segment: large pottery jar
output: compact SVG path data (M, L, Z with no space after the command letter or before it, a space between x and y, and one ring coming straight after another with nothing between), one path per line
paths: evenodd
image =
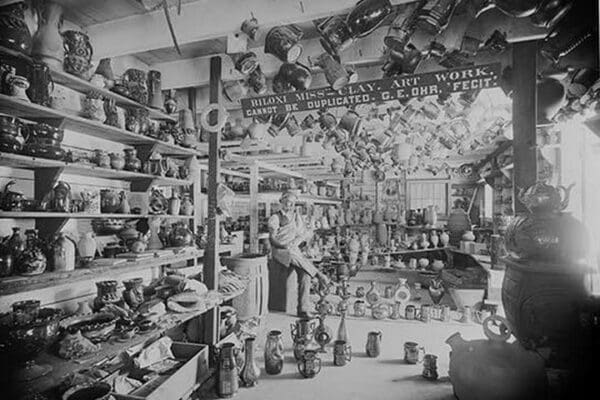
M52 246L52 265L55 272L60 271L71 271L75 269L76 245L73 240L63 233L60 233L58 237L54 242Z
M449 375L454 389L455 396L461 400L539 400L546 399L547 389L547 380L543 360L537 353L525 350L518 342L509 343L505 341L510 337L511 332L508 322L499 316L493 316L483 321L484 332L488 339L466 341L462 338L460 333L455 333L445 341L453 349L450 353ZM489 326L499 323L499 333L493 332Z
M17 2L0 8L0 32L3 32L0 36L0 45L26 54L30 53L32 42L32 38L26 23L24 14L25 4L24 2Z
M77 249L82 262L84 265L90 262L94 259L96 253L97 247L96 241L93 236L93 232L88 232L83 236L82 236L77 245Z
M63 43L63 39L60 33L61 28L63 23L62 6L52 1L45 2L44 7L38 15L39 19L39 27L33 37L32 56L37 59L56 70L60 70L63 64L64 52Z

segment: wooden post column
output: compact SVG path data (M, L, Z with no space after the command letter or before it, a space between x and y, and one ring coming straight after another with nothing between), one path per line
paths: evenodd
M513 147L514 181L513 180L515 213L526 212L525 206L518 199L519 188L526 188L537 181L537 156L536 141L537 105L536 82L537 78L536 69L537 41L532 41L513 43Z
M220 175L220 162L219 157L220 137L220 133L209 133L208 201L207 236L207 247L205 253L204 278L204 282L209 290L214 290L218 289L219 248L219 223L217 215L217 191ZM210 83L209 100L211 104L221 104L221 82L222 62L221 57L217 56L210 59ZM204 343L213 344L219 340L219 335L218 331L219 323L218 319L219 315L218 309L207 312L204 316ZM209 118L209 124L215 124L218 117L214 112Z
M249 205L250 227L249 235L250 253L258 253L259 244L258 235L259 216L258 215L258 189L259 171L259 167L257 163L253 163L250 168L250 198Z

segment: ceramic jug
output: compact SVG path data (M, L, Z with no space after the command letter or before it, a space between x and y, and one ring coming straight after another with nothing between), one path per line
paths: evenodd
M75 269L76 244L72 239L63 233L60 233L58 237L54 242L52 246L52 264L55 272L60 271L71 271Z
M235 344L231 343L224 343L219 351L217 380L217 392L220 398L231 397L237 393L239 387L238 378L238 370L235 355L236 350L235 348Z
M245 339L244 345L244 349L245 359L244 365L240 373L241 382L244 387L252 387L258 385L258 379L260 375L260 370L256 362L255 347L255 337L249 337Z
M93 49L91 45L89 37L85 33L73 30L69 30L62 33L63 41L63 45L65 53L63 64L63 67L65 71L74 75L87 79L91 68L91 61L93 54Z
M39 23L38 28L33 37L32 50L31 55L57 71L62 69L64 54L63 43L63 39L60 33L63 22L63 10L61 5L54 2L49 1L44 3L44 8L38 13Z

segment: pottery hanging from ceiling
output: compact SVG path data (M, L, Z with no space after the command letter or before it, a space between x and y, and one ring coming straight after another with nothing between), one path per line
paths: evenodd
M253 52L248 52L244 53L240 53L233 56L235 69L244 75L246 75L252 72L257 68L258 64L258 60L256 54Z
M26 23L24 12L26 6L24 2L18 2L0 8L0 32L3 32L0 36L0 45L26 54L29 54L32 44L32 38Z
M353 39L352 34L345 20L340 16L332 16L317 25L317 29L321 37L320 42L323 48L330 54L335 57L338 53L346 48L351 44Z
M396 16L388 31L387 35L384 38L384 44L391 49L398 51L402 51L409 42L411 36L414 32L415 28L415 22L419 11L422 7L424 3L423 1L418 1L406 4L402 11Z
M309 88L311 84L312 80L312 76L310 70L305 66L301 64L297 63L285 63L281 65L278 74L281 79L285 80L290 85L297 90L305 90Z
M250 37L251 40L256 40L257 35L259 27L259 25L258 20L254 17L252 17L252 18L244 20L241 26L241 31L243 32Z
M389 0L361 0L356 5L352 11L348 15L346 21L348 28L354 37L363 37L368 35L376 29L393 10Z
M63 22L63 10L61 5L53 2L45 2L43 8L38 11L39 26L33 37L32 50L32 56L37 59L58 70L60 70L62 66L64 56L63 41L60 32Z
M255 93L260 95L267 92L267 86L266 77L259 65L254 71L250 73L247 81L248 85L252 88Z
M282 74L278 73L273 77L272 84L272 89L273 93L277 94L290 92L295 90L295 89L287 80Z
M573 0L547 0L542 5L537 11L537 12L530 17L532 24L541 28L552 29L569 11L573 5Z
M301 54L303 49L301 45L298 43L303 34L301 30L292 25L288 26L279 26L271 29L267 34L265 41L264 53L268 54L272 54L282 61L286 62L293 63L298 59Z
M323 69L327 80L333 90L340 90L349 83L349 78L348 73L345 68L328 53L323 53L315 59L315 64Z
M469 4L472 7L476 17L489 10L495 8L510 16L518 18L522 18L530 16L537 12L537 11L546 0L474 0Z
M246 97L248 93L249 88L247 82L243 80L235 80L237 81L227 82L223 84L223 93L227 99L231 102L235 103L239 103L241 99Z
M417 18L417 26L429 34L436 35L442 32L447 26L453 14L458 2L457 0L438 0L434 1L428 1L419 11Z
M542 78L537 84L537 117L538 123L549 123L556 114L565 103L566 95L566 91L561 82L553 78Z

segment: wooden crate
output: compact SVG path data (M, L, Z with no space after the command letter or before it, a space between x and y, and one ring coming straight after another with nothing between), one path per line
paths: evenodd
M118 400L177 400L186 398L206 379L209 374L209 349L207 345L191 343L173 342L171 349L174 355L178 359L185 359L186 361L180 368L170 375L162 376L149 382L132 392L126 395L120 394L112 394Z

